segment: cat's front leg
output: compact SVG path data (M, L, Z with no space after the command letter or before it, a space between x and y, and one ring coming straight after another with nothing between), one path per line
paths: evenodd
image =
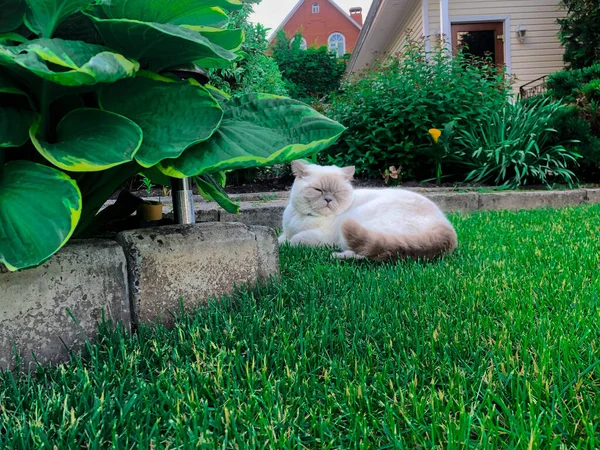
M283 243L287 242L287 237L285 233L286 232L282 232L282 233L278 238L278 243L281 244L285 244Z
M321 231L317 230L307 230L296 234L289 240L290 244L294 246L300 245L311 246L324 246L330 244L325 235Z
M333 258L340 259L365 259L365 256L359 255L354 252L350 250L349 250L342 252L334 253L331 255Z

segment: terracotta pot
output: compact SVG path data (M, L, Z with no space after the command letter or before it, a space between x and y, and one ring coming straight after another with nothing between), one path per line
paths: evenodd
M138 214L140 214L143 221L149 222L162 220L163 215L162 210L163 206L162 203L156 202L144 202L138 209Z

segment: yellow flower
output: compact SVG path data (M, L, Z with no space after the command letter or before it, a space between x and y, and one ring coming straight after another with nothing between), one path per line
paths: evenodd
M439 129L433 128L431 129L429 129L429 133L436 144L437 144L440 137L442 133Z

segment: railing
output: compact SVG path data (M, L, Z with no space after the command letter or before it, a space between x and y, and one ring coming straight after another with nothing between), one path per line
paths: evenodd
M520 87L520 95L522 99L529 98L541 94L545 93L547 89L546 80L547 82L547 76L543 76L532 81Z

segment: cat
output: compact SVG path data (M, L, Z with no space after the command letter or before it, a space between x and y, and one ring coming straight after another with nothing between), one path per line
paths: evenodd
M283 232L279 239L280 244L287 242L292 245L323 246L337 247L343 251L332 254L338 259L369 259L381 261L397 258L430 259L443 254L452 252L458 245L456 232L442 211L426 197L410 191L393 188L371 189L353 189L351 182L355 173L355 167L321 166L300 161L294 161L291 168L295 178L291 191L290 201L283 214Z

